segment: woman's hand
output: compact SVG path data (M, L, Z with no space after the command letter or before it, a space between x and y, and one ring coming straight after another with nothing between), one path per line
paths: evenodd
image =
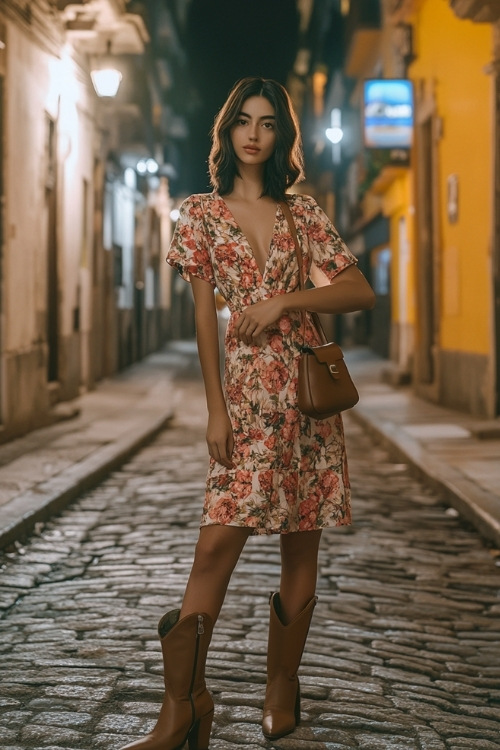
M248 345L257 343L257 339L264 330L275 322L283 315L284 309L284 304L283 299L285 295L278 295L268 299L260 301L245 308L239 317L234 327L235 335L239 340Z
M232 455L234 443L232 426L226 408L212 412L209 414L206 438L210 456L218 463L229 469L235 468L232 460Z

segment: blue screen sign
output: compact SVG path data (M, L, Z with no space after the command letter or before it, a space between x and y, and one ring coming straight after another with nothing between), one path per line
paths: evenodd
M364 138L365 146L369 148L406 149L411 148L413 137L413 87L411 81L402 79L379 79L364 81Z

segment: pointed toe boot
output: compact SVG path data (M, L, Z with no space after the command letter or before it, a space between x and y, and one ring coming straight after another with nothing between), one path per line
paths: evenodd
M145 737L122 748L121 750L182 750L187 740L189 750L208 750L214 707L213 701L206 687L205 680L205 664L213 627L212 619L206 614L191 614L179 620L179 610L174 610L165 615L160 621L158 628L162 648L164 668L165 695L158 720L152 731Z
M263 714L262 730L266 739L275 740L292 732L300 722L300 687L297 675L317 597L313 597L304 609L288 625L284 625L280 617L280 608L279 593L273 593L270 600L270 619L267 664L267 683Z

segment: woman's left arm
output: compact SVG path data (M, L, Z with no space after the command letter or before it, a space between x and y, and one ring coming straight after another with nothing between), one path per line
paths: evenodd
M338 314L362 310L372 309L375 303L375 294L363 275L355 265L351 265L339 273L328 283L322 286L300 291L296 291L283 295L283 313L295 310L307 310L312 312Z
M309 289L297 291L275 296L251 305L244 310L238 319L235 328L236 336L247 344L252 344L263 331L281 317L285 313L296 310L306 310L312 312L338 314L362 310L372 309L375 303L375 294L363 275L354 264L339 273L326 285Z

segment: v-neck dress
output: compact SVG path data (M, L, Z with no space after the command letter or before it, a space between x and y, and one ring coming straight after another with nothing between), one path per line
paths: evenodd
M217 192L190 196L183 202L167 258L187 281L192 275L207 281L225 296L231 315L226 330L224 388L227 406L234 433L233 470L210 459L201 525L227 525L251 528L255 534L289 533L349 524L351 520L350 490L341 415L319 421L304 415L297 408L297 383L298 363L303 337L300 312L292 312L284 315L263 333L256 344L246 345L235 337L234 328L240 314L247 306L264 299L298 289L299 274L293 239L281 207L277 205L273 234L264 271L260 271L249 243L222 197ZM303 255L304 270L308 273L313 262L330 281L341 271L356 261L325 214L312 197L297 194L288 196ZM321 342L307 315L305 342L314 345Z

